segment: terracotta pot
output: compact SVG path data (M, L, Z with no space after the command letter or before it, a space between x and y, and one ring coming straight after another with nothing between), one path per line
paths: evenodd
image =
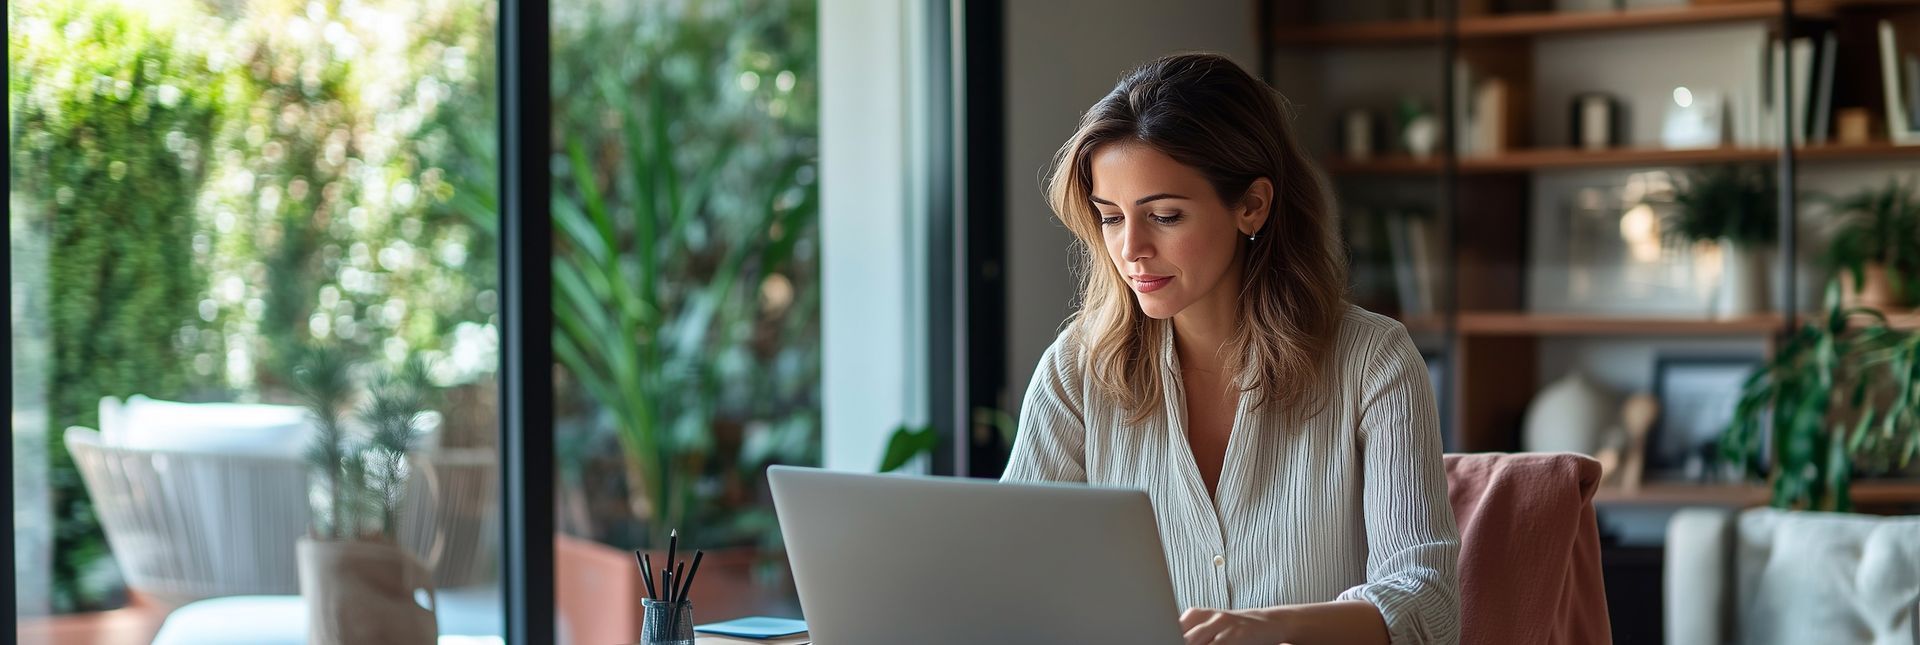
M647 592L632 552L589 540L557 533L555 537L555 591L558 619L571 643L623 643L639 641L643 622L642 600ZM690 596L695 608L695 625L754 615L798 616L797 598L784 559L780 560L780 572L775 583L764 584L755 579L753 567L762 557L760 549L743 547L706 550ZM663 566L665 550L648 551L655 567ZM683 561L691 557L692 551L683 540L680 556Z
M1854 284L1854 273L1849 270L1841 270L1843 306L1851 307L1868 307L1885 312L1905 307L1900 294L1893 289L1885 265L1880 263L1867 263L1864 268L1864 278L1859 285Z
M398 544L368 541L319 541L302 537L296 545L301 593L309 612L309 643L324 645L372 643L433 645L438 639L432 578L430 570ZM425 591L427 606L421 606L416 600L416 591Z

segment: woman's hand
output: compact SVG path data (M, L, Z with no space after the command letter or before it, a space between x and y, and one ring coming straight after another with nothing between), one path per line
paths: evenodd
M1191 608L1182 613L1180 623L1185 635L1185 645L1275 645L1287 639L1286 615L1284 607L1268 607L1255 609L1227 610L1204 608Z

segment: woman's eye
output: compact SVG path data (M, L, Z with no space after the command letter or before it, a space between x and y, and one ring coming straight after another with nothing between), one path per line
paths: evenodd
M1164 225L1169 225L1180 221L1182 215L1178 213L1173 213L1169 214L1161 215L1156 214L1151 218L1157 223Z
M1111 216L1102 214L1099 218L1099 223L1103 226L1109 226L1117 224L1122 220L1122 216Z

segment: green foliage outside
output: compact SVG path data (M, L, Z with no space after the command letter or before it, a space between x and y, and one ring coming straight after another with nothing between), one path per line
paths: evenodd
M267 0L244 3L89 0L9 0L9 115L13 217L46 234L50 343L48 470L54 497L53 610L60 612L105 608L120 603L119 582L84 489L58 434L71 425L95 426L100 397L138 395L189 400L296 401L287 378L298 346L319 339L393 363L415 353L434 364L433 384L491 392L497 339L493 220L471 218L469 204L493 205L493 3L480 0L362 2ZM450 436L493 437L492 418L483 410L484 428L449 428Z
M564 528L623 546L658 546L672 528L704 545L772 544L778 533L760 474L770 463L817 463L819 448L819 344L816 11L812 0L721 0L678 3L565 2L553 8L554 94L555 350L563 408L559 431L563 489L579 495L567 501Z
M184 353L175 340L192 317L203 277L193 258L194 204L208 168L207 146L223 108L222 87L200 53L176 47L176 34L111 5L60 5L16 13L9 4L10 181L26 219L49 240L47 276L53 372L48 380L49 452L55 528L53 574L60 582L51 599L56 612L95 608L114 602L118 581L83 486L59 437L69 425L95 425L101 396L176 396L198 381L188 371L165 367L183 365Z
M299 401L292 368L305 344L319 341L393 364L416 354L431 364L434 386L490 392L496 361L497 141L493 73L495 3L482 0L204 3L187 0L9 0L9 105L14 214L47 232L52 333L50 475L56 488L55 611L103 608L118 603L118 578L57 430L94 424L99 397L137 394L186 400ZM778 533L759 473L770 463L816 463L820 459L816 3L806 0L717 0L633 4L579 0L553 10L556 351L561 353L558 464L583 519L565 524L604 542L640 546L675 526L711 545L773 543ZM483 415L474 435L490 441L492 417Z

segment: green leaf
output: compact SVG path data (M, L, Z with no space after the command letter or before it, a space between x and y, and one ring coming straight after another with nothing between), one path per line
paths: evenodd
M922 454L931 454L935 446L936 438L932 427L914 427L902 425L896 428L889 439L878 471L883 473L895 471Z

